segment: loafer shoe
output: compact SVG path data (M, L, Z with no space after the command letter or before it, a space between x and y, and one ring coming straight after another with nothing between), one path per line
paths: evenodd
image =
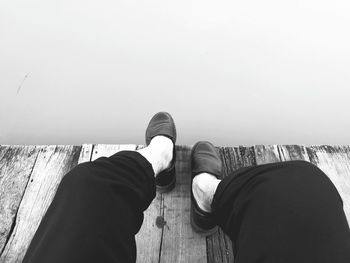
M222 172L222 163L220 158L214 146L209 142L204 141L200 141L193 146L191 155L192 163L191 192L191 224L193 229L200 234L207 236L212 234L216 232L218 228L215 222L213 214L205 211L200 208L194 197L192 189L193 178L197 175L201 173L208 173L213 175L219 178Z
M167 137L171 139L174 145L173 150L173 158L171 162L169 167L158 174L155 179L156 183L157 190L160 192L167 192L171 190L175 187L176 181L175 163L176 159L176 153L175 146L177 134L175 125L174 121L172 117L169 113L165 112L159 112L153 116L149 123L147 128L145 137L147 146L149 145L153 137L161 135Z

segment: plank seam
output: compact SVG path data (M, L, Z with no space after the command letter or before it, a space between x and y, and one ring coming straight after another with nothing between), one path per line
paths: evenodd
M207 237L206 239L206 250L207 262L209 262L209 250L208 247L209 249L209 245L208 242L209 244L209 240Z
M24 188L24 190L16 212L9 232L3 247L0 253L0 257L1 257L11 237L17 222L17 218L18 212L21 206L23 198L26 192L29 182L30 182L33 171L39 155L40 150L41 152L41 147L39 147L39 149L36 154L35 161L34 161L26 184ZM39 146L35 146L35 148L33 149L35 149Z
M89 161L91 162L93 154L93 152L95 148L95 144L92 144L90 156ZM83 151L83 146L82 149Z
M162 262L161 261L161 255L162 247L163 239L164 229L164 225L162 226L161 237L159 250L159 254L158 263ZM164 197L162 192L161 195L161 204L160 208L161 212L161 215L163 218L164 221L164 213L165 215L164 210L165 210L164 203Z
M281 152L280 147L279 145L276 145L279 157L279 160L282 161L283 161Z

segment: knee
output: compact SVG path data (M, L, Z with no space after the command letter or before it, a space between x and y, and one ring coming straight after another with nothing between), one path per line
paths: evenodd
M292 164L294 164L299 167L314 167L316 166L311 163L307 161L303 160L294 160L289 162Z
M324 173L317 167L317 166L307 161L303 160L296 160L294 161L290 161L290 163L293 167L294 168L298 170L305 171L315 171Z
M310 162L305 160L296 160L295 162L299 163L301 166L312 168L317 167L317 166Z

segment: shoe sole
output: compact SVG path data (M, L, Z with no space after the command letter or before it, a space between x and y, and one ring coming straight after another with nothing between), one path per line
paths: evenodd
M165 193L169 192L174 189L174 188L176 184L176 174L175 172L174 178L170 184L163 186L156 185L156 188L159 193Z
M218 226L215 226L214 228L207 230L208 229L204 229L197 225L194 221L194 205L192 203L194 201L191 201L191 207L190 218L190 222L193 230L197 233L202 236L208 236L212 235L218 231Z

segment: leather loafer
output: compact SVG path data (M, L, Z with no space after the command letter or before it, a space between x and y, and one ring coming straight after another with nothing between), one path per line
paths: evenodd
M216 232L218 227L217 226L214 219L213 214L202 210L199 206L194 197L192 189L193 178L197 175L201 173L208 173L217 177L217 178L221 177L222 171L222 163L220 158L214 146L209 142L204 141L200 141L193 146L191 155L192 163L191 194L191 224L193 229L200 234L207 236L212 234Z
M175 165L176 157L176 153L175 146L177 134L175 125L174 121L172 117L169 113L165 112L159 112L153 116L149 123L147 128L145 137L147 146L149 145L153 137L161 135L167 137L171 139L174 145L173 150L173 158L171 162L170 167L164 170L157 175L155 179L156 183L157 190L160 192L167 192L171 190L175 187L176 181Z

